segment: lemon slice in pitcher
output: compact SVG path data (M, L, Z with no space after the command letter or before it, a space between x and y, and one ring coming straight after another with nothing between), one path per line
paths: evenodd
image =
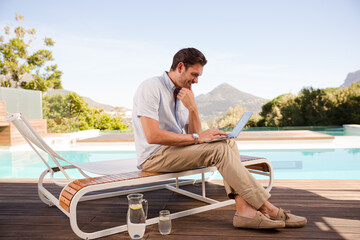
M137 210L142 208L142 204L131 204L129 207L134 210Z

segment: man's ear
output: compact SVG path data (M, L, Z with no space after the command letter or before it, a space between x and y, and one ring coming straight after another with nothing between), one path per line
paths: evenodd
M177 67L178 72L181 73L185 68L185 66L183 62L179 62L178 66Z

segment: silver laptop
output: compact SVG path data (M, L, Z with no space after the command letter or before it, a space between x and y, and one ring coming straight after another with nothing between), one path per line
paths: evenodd
M229 134L224 138L219 138L211 140L210 142L226 140L226 139L235 138L239 135L241 131L249 120L253 113L251 112L245 112L240 119L231 133Z

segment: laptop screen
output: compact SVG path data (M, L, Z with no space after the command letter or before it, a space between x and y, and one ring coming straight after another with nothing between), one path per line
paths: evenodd
M233 130L230 134L228 134L229 137L233 137L235 138L239 135L241 131L244 127L252 115L252 112L245 112L241 118L238 122Z

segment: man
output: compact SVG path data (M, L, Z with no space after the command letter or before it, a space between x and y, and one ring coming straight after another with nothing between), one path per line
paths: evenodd
M226 133L217 129L211 129L201 132L201 125L191 84L197 83L207 61L204 55L198 50L194 48L187 48L179 51L174 55L172 66L169 72L164 72L161 76L148 79L140 85L134 97L133 114L133 123L137 156L139 162L138 167L148 172L174 172L192 169L202 166L210 166L215 165L223 177L226 191L229 197L235 199L236 205L236 211L233 221L234 227L260 229L290 227L304 227L307 221L305 217L296 216L274 206L268 200L270 195L254 178L242 164L237 146L234 140L229 140L207 143L213 139L226 136ZM182 133L184 128L187 133Z

